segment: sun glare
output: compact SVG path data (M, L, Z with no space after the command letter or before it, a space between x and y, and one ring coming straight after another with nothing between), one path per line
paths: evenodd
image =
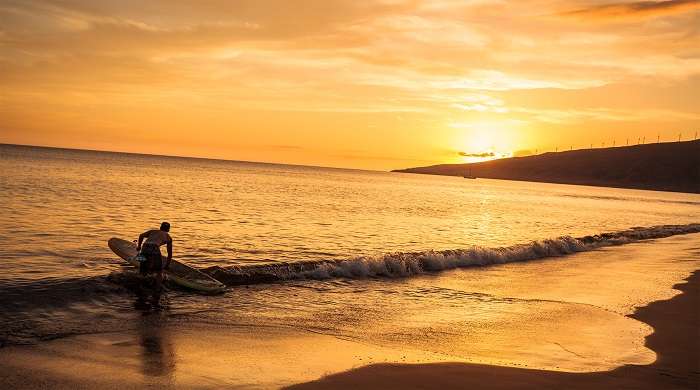
M478 129L475 131L468 135L465 144L469 147L475 151L479 152L483 151L492 150L494 146L493 134L489 130Z
M459 129L455 143L460 152L459 153L463 162L477 162L500 158L511 157L513 144L514 124L506 121L502 122L485 122L454 123L449 124L451 128Z

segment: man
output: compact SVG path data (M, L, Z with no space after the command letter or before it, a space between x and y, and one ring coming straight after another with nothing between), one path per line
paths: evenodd
M171 225L167 222L162 222L159 230L149 230L141 234L138 240L137 249L146 260L141 263L140 268L140 273L144 275L152 273L156 273L156 289L160 290L163 277L163 269L168 269L172 258L172 239L168 233ZM160 246L167 244L167 260L163 268Z

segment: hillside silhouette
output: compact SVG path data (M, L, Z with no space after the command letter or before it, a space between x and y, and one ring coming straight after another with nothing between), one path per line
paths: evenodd
M680 142L648 144L642 145L545 153L533 156L508 158L468 164L445 164L396 170L394 172L455 176L471 175L482 178L514 180L628 188L696 193L700 193L700 140Z

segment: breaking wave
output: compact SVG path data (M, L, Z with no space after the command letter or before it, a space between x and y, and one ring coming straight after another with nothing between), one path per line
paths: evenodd
M352 279L375 278L400 278L464 267L483 266L563 256L604 247L691 233L700 233L700 224L670 225L633 229L576 238L567 236L498 248L476 246L452 250L397 253L340 260L312 261L207 268L202 270L230 286L245 285L307 279L316 280L339 278ZM29 343L71 335L109 331L134 325L128 314L135 310L144 310L141 300L143 285L135 272L115 271L105 276L71 277L44 280L28 283L0 285L0 346ZM188 292L172 290L174 294L167 294L178 298L186 314L192 307L184 303L183 299L198 299Z
M398 253L361 257L343 260L330 260L223 267L211 267L204 270L213 277L228 285L243 285L302 279L359 278L384 277L389 278L398 278L464 267L483 266L563 256L578 252L588 251L607 246L619 245L649 239L662 238L681 234L700 233L700 223L687 225L666 225L650 227L638 227L622 231L575 238L568 236L497 248L474 246L463 249Z

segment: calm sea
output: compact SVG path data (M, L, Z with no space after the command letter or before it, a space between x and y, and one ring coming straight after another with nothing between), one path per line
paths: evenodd
M175 257L198 268L240 271L252 267L305 262L324 265L284 283L233 288L221 297L205 297L174 289L165 299L170 312L191 317L214 306L228 312L230 323L251 321L244 313L256 312L256 319L276 323L287 322L290 311L309 311L313 305L304 298L304 290L323 291L329 305L350 299L375 302L383 300L379 291L390 285L401 290L395 279L383 277L420 273L421 266L429 271L469 264L469 257L480 257L473 264L486 264L540 257L549 244L557 246L554 255L578 251L576 243L561 239L532 246L531 241L573 237L667 224L684 225L700 222L700 195L507 181L428 176L353 170L0 145L0 308L5 312L0 339L5 343L21 343L68 334L102 331L129 318L134 310L133 295L120 279L130 269L106 247L111 236L134 240L142 231L157 227L162 220L171 222ZM460 296L475 305L485 300ZM329 269L328 264L345 264L343 269ZM376 310L370 303L363 310Z

